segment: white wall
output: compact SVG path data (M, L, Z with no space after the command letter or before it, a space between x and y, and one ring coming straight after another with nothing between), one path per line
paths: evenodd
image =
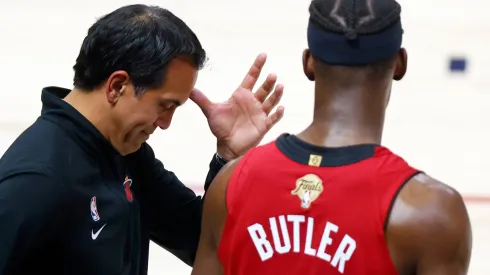
M447 182L469 197L475 195L490 196L490 186L486 168L490 166L490 147L485 142L490 139L488 122L490 95L487 91L489 73L485 66L490 63L490 55L486 54L490 21L487 15L489 6L480 0L401 0L405 33L404 44L409 53L409 71L404 81L395 84L388 115L384 143L414 165ZM258 52L267 52L270 56L264 72L275 72L286 88L282 103L286 106L285 117L263 141L269 141L282 132L297 132L310 121L312 86L304 77L301 70L301 53L306 44L305 30L307 22L309 1L287 0L212 0L208 1L188 0L168 0L164 1L142 1L146 4L164 5L186 21L197 33L210 56L209 65L202 71L197 86L214 100L225 100L237 85ZM110 1L0 0L0 80L3 86L0 95L0 152L5 149L20 131L31 123L40 114L40 88L49 85L71 86L73 65L85 33L96 18L122 5L133 3L127 0ZM189 103L176 113L172 126L168 131L156 134L150 141L159 157L189 185L201 185L206 174L208 161L215 149L215 142L201 113L193 103ZM447 63L449 55L463 55L469 59L469 73L463 76L449 76ZM169 264L165 261L153 261L151 274L155 274L159 264ZM182 267L178 262L172 266L178 269Z

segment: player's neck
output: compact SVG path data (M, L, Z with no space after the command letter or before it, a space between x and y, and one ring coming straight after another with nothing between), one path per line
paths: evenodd
M385 112L385 99L376 92L370 93L367 91L352 89L340 89L342 90L317 91L315 94L315 105L313 121L310 126L297 136L309 143L319 146L332 147L336 147L360 144L381 144Z
M109 140L113 129L112 128L113 123L110 121L111 117L107 115L106 116L107 110L99 103L104 101L99 99L100 93L96 92L96 91L88 93L74 89L63 99L77 110L81 114L96 127L101 134Z

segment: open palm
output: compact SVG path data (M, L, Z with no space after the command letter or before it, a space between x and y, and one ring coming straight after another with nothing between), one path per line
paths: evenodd
M259 89L254 94L252 91L259 77L266 60L266 54L261 54L256 59L253 65L240 85L226 102L218 103L212 103L203 93L196 89L191 95L191 99L199 106L207 118L210 129L216 137L218 141L218 150L221 155L228 159L234 158L242 155L251 148L256 146L270 129L282 118L284 111L282 106L278 107L274 113L270 114L272 110L280 101L283 91L283 86L279 85L275 86L276 80L275 75L269 75ZM274 91L270 97L269 96L274 89Z

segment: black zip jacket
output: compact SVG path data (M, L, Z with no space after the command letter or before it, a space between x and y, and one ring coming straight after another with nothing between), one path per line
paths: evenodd
M122 157L92 124L62 99L70 90L54 87L43 89L42 98L43 106L41 116L17 138L0 160L0 275L36 274L105 275L120 274L147 275L149 244L151 239L192 267L197 249L201 223L202 199L186 186L156 158L150 146L145 143L136 153ZM205 190L222 166L219 161L213 158L205 186Z

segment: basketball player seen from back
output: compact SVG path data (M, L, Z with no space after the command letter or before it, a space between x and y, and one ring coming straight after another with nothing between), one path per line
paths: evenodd
M464 202L457 191L411 166L400 157L381 145L385 112L389 99L393 80L401 80L407 68L407 53L401 46L403 32L400 19L401 6L393 0L314 0L310 7L310 21L308 27L308 49L304 51L303 62L304 72L308 79L315 82L315 97L313 121L306 129L297 135L283 134L273 142L256 148L223 168L208 191L205 202L201 238L192 275L266 275L283 274L294 275L333 274L366 275L416 274L421 275L454 275L467 274L471 252L472 236L470 223ZM414 130L413 135L425 134Z

